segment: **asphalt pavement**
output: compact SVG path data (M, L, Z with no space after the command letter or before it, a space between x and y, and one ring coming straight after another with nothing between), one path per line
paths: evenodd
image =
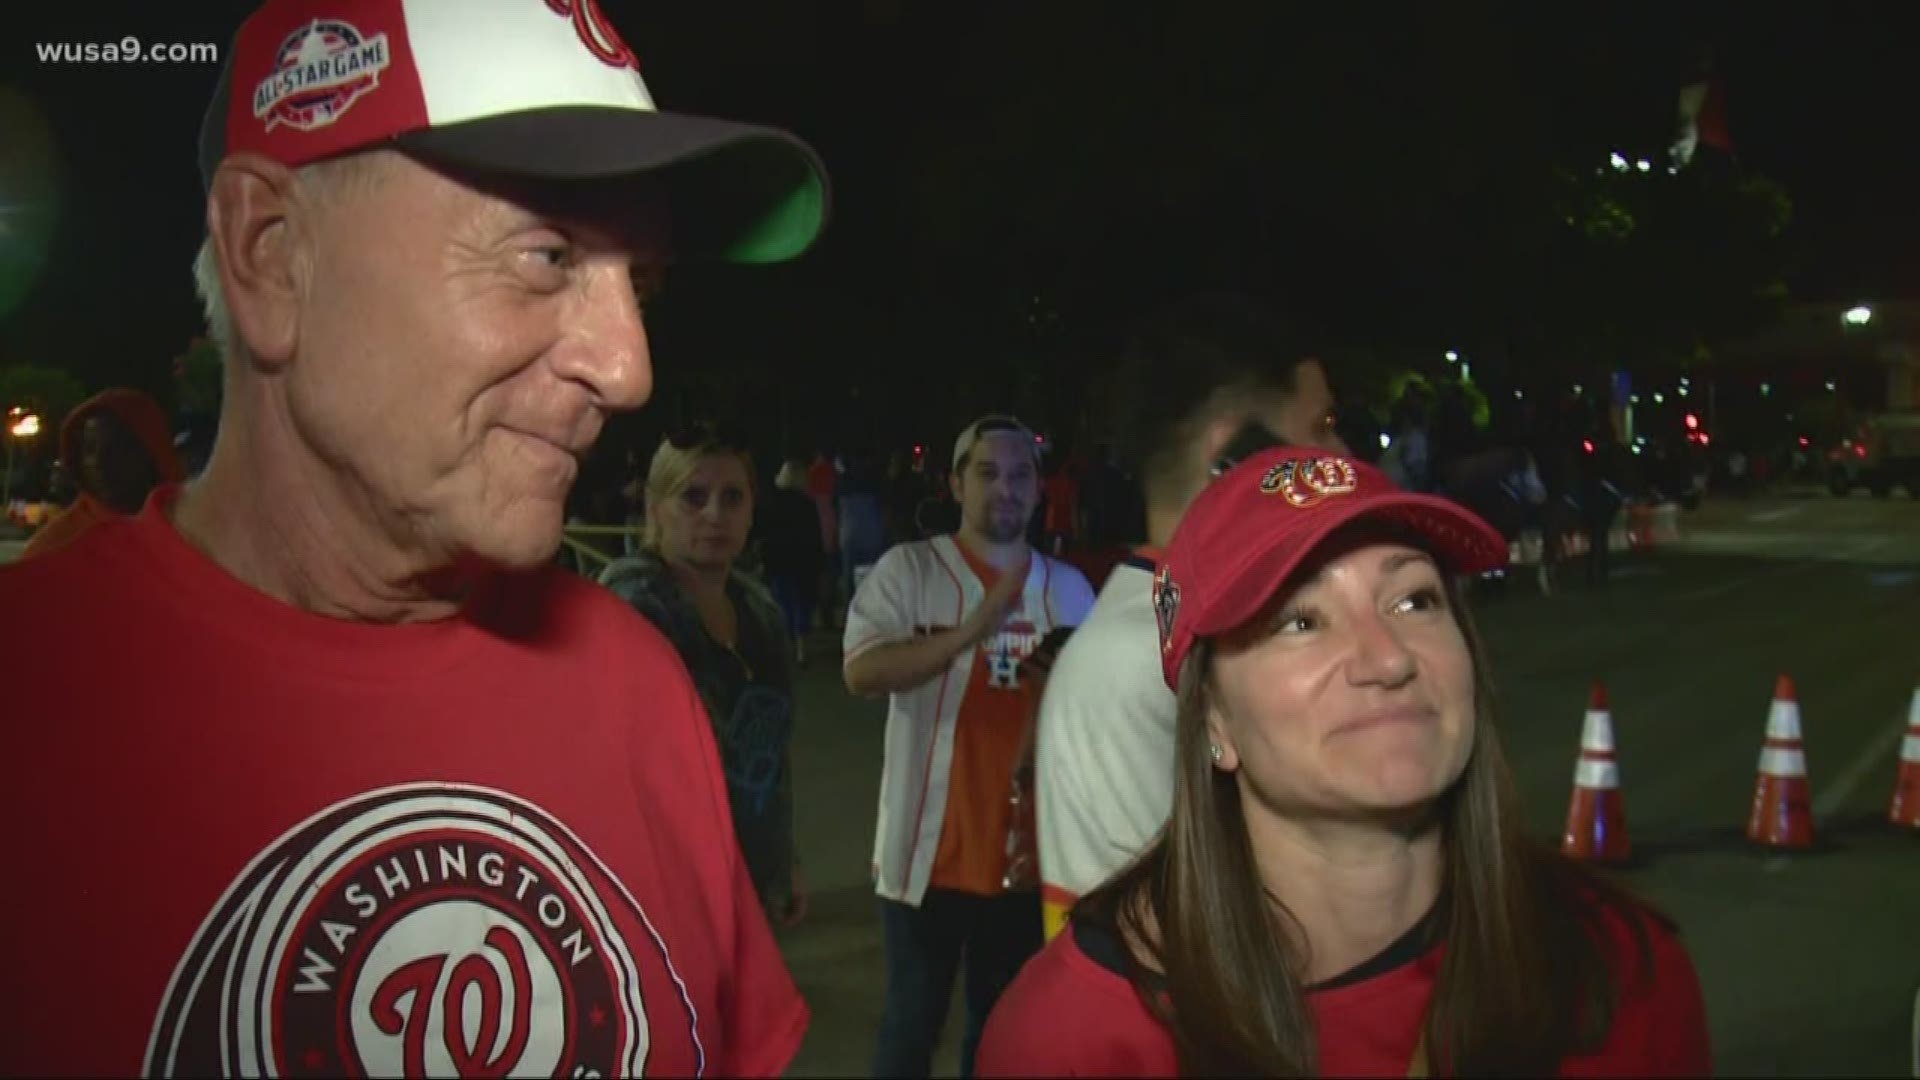
M1765 499L1713 501L1682 518L1683 540L1650 553L1619 557L1605 592L1573 587L1543 599L1524 578L1475 604L1499 684L1502 734L1534 829L1552 839L1563 829L1585 707L1592 682L1603 679L1610 693L1627 816L1639 859L1619 876L1678 921L1705 985L1718 1071L1725 1075L1911 1076L1915 997L1920 988L1920 837L1884 822L1907 710L1920 676L1920 499L1835 498L1812 491ZM867 1076L883 988L883 955L868 874L885 712L880 703L849 700L825 638L804 679L795 764L800 843L815 894L809 919L781 939L788 961L815 1014L812 1029L791 1076ZM1775 679L1784 672L1797 682L1820 847L1810 854L1780 855L1749 846L1743 831ZM954 1076L961 1011L956 1000L936 1070Z

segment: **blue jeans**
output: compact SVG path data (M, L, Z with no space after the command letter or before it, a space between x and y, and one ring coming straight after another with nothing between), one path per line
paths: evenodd
M919 908L891 900L880 900L886 958L886 998L873 1068L874 1077L927 1077L931 1070L931 1058L943 1028L954 979L964 956L965 970L966 1029L961 1046L960 1076L973 1077L975 1054L988 1017L995 1003L1026 962L1043 946L1042 915L1038 892L1009 893L990 898L952 890L928 889Z
M769 584L777 603L784 614L789 635L794 643L804 642L811 632L814 614L814 598L817 587L816 581L791 578L779 575L770 575Z

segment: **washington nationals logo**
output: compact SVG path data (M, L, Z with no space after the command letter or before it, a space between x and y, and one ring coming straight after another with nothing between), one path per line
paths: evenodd
M1353 465L1344 458L1325 457L1283 461L1266 472L1259 489L1266 494L1281 494L1293 507L1306 508L1331 497L1349 494L1357 490L1358 478Z
M1178 585L1172 581L1168 568L1162 565L1155 579L1153 589L1153 602L1157 620L1163 653L1170 652L1173 646L1173 630L1181 598L1181 591Z
M547 5L554 13L570 17L577 33L590 52L603 62L613 67L638 69L637 60L599 9L596 0L546 0Z
M638 967L608 905L626 904L642 925L647 917L577 838L537 808L501 793L464 786L419 784L369 793L328 809L271 844L233 883L180 962L156 1021L145 1065L146 1075L600 1077L643 1074L652 1042Z

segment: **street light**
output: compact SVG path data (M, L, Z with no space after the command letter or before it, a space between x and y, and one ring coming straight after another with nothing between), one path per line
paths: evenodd
M1844 324L1851 326L1864 326L1869 324L1873 316L1872 309L1865 305L1858 305L1846 311L1842 317Z
M6 441L5 468L4 478L0 480L0 516L4 516L11 507L11 484L14 467L15 445L38 435L41 429L41 421L38 415L17 407L8 411L8 432L10 436Z
M1445 359L1450 363L1455 363L1459 361L1459 353L1454 350L1448 350L1445 354Z

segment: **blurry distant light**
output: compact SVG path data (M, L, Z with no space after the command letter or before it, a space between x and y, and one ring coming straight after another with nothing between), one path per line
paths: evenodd
M1855 326L1863 326L1869 324L1874 314L1869 306L1861 305L1847 310L1843 315L1844 324Z
M1686 398L1689 394L1689 388L1683 384L1676 391L1679 397Z
M1650 172L1652 167L1650 161L1643 159L1636 161L1636 167L1642 174Z
M11 424L10 431L17 438L31 438L38 435L41 429L40 417L36 414L28 413L22 415Z
M1630 402L1637 405L1641 403L1641 397L1637 394L1632 394L1630 397Z
M1681 387L1690 387L1690 377L1682 376L1679 381Z
M1810 441L1809 437L1803 435L1798 438L1798 445L1803 448L1810 446Z
M1639 446L1643 446L1647 444L1648 441L1646 437L1642 436L1635 437L1635 444Z
M1515 389L1512 394L1516 400L1520 400L1524 399L1524 392L1519 389Z
M1381 433L1379 437L1379 446L1383 451L1391 448L1392 439L1389 433Z
M1573 395L1582 395L1584 392L1582 385L1577 383L1572 386Z
M1700 422L1696 414L1690 413L1686 413L1683 418L1684 426L1690 431L1698 430Z
M1461 377L1463 381L1471 382L1471 368L1469 363L1462 362L1461 367Z
M1678 166L1672 165L1668 165L1667 171L1669 175L1677 175L1680 170Z
M1700 445L1707 446L1710 444L1710 439L1706 432L1698 432L1697 435Z
M1596 453L1596 448L1594 442L1590 439L1584 439L1582 445L1584 452L1590 455Z
M1637 443L1631 447L1631 452L1636 455L1641 455L1644 451L1644 447L1640 444Z
M1448 350L1445 354L1445 359L1450 363L1458 362L1459 358L1459 353L1454 350Z
M1617 152L1615 152L1609 155L1609 163L1615 170L1624 172L1628 170L1630 166L1626 158Z
M1759 387L1760 392L1762 396L1769 396L1771 392L1771 385L1767 382L1762 382Z
M1825 389L1830 392L1833 392L1837 390L1837 383L1833 380L1828 380L1825 384Z
M1655 392L1653 396L1653 400L1656 405L1664 404L1665 396L1662 392Z

